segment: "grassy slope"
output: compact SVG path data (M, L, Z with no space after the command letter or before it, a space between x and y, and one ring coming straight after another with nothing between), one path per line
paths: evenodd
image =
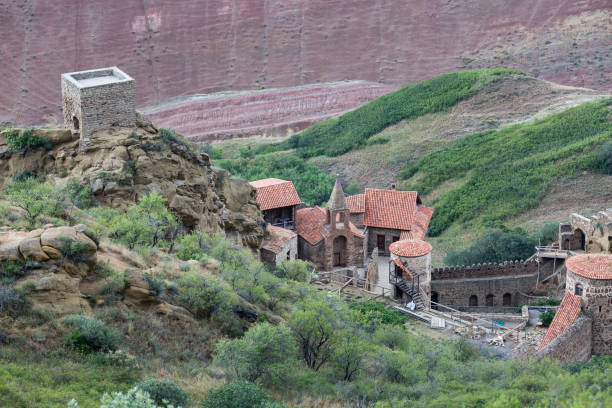
M612 100L607 99L597 102L587 103L559 114L552 115L535 123L516 125L505 129L474 134L446 148L429 154L404 172L404 177L408 179L412 188L426 194L446 182L466 177L464 182L440 195L434 202L436 211L430 227L430 236L438 235L455 223L487 223L515 216L537 205L549 187L559 179L590 168L593 157L591 153L598 146L612 139L612 123L608 106Z
M294 148L300 157L312 157L320 155L337 156L364 145L368 139L387 127L403 120L416 118L426 114L443 111L453 106L459 101L475 94L485 85L505 75L517 74L517 71L501 69L479 70L463 71L441 75L410 85L381 97L361 107L336 118L323 121L293 136L286 142L276 145L277 149Z

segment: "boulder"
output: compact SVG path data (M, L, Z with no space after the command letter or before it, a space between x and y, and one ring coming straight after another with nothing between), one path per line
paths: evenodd
M58 273L52 273L44 271L40 271L41 275L35 274L19 281L20 287L28 286L28 293L27 298L34 306L46 310L50 310L59 314L87 314L91 312L91 308L89 304L79 291L80 278L74 278L61 271Z
M9 242L0 245L0 261L18 261L22 262L24 260L19 250L19 241L15 241Z
M19 243L19 250L24 258L29 259L33 259L36 261L45 261L51 259L43 250L40 243L40 238L35 237L33 238L27 238L23 240Z
M48 256L51 259L59 259L62 257L62 253L57 249L53 248L55 247L45 246L41 246L41 248Z

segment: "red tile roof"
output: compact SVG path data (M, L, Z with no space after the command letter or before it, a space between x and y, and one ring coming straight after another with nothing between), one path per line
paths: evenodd
M581 309L581 297L574 295L567 291L560 305L550 326L547 331L543 340L538 350L542 349L571 326L576 319Z
M431 252L432 246L428 243L424 241L418 240L402 240L392 243L389 247L390 252L398 256L403 257L417 257L425 255Z
M326 225L327 214L326 210L318 207L313 208L303 208L298 210L296 216L296 227L298 235L300 236L313 246L329 235L330 231ZM349 228L353 234L361 238L366 237L349 221Z
M399 258L395 258L394 261L395 265L397 266L412 279L413 277L412 273L411 273L401 261Z
M283 248L288 243L298 235L294 232L284 228L268 225L267 229L270 235L263 244L262 248L266 249L276 254L280 252Z
M359 195L350 196L346 197L346 201L349 207L350 211L350 213L361 213L365 212L365 195L363 194L357 194Z
M416 211L412 229L413 235L413 239L418 239L423 240L427 232L430 221L434 212L433 208L426 207L422 206L418 206Z
M301 204L301 201L297 192L292 182L274 178L269 178L251 182L250 184L257 189L257 202L259 203L261 211L278 208L286 207Z
M411 230L417 204L418 196L416 192L391 190L366 189L365 194L365 208L364 225L369 226L383 228L403 230Z
M581 276L592 279L612 279L612 255L600 254L582 254L569 258L566 262L567 269Z

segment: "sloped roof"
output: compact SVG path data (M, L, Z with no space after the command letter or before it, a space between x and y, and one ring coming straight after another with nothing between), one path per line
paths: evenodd
M269 178L265 179L259 180L250 183L253 187L257 189L257 201L262 211L278 208L286 207L301 204L301 201L297 192L292 182L274 178Z
M566 268L581 276L592 279L612 279L612 255L600 254L582 254L569 258L566 262Z
M397 266L412 279L413 277L413 275L408 269L402 262L399 258L395 258L394 261L395 265Z
M574 295L567 291L560 305L550 326L547 331L543 340L538 350L542 349L571 326L576 319L581 309L581 297Z
M389 247L390 252L398 256L403 257L417 257L425 255L431 252L432 246L428 243L424 241L418 240L402 240L392 243Z
M433 208L426 207L418 205L416 210L414 219L411 232L412 230L413 239L418 239L423 240L426 234L434 211Z
M269 236L263 244L262 248L266 249L276 254L280 252L291 240L298 235L294 232L284 228L273 226L268 224L267 229L269 233Z
M326 225L327 214L327 210L319 207L312 208L303 208L298 210L296 216L296 227L298 235L312 245L315 245L329 235L330 231ZM349 221L349 227L352 234L362 238L366 237Z
M404 230L411 230L417 206L418 194L412 191L382 190L378 189L365 189L365 208L364 225L373 227Z
M337 179L330 196L330 198L326 206L326 208L333 210L345 210L349 208L346 202L343 190L341 185Z
M350 196L346 197L346 201L349 207L350 213L364 213L365 211L365 195L363 194L357 194L359 195Z

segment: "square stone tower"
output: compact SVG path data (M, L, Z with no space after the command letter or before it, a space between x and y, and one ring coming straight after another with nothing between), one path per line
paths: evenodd
M99 130L113 125L129 127L135 125L136 118L135 101L135 92L134 79L116 67L99 69L61 74L62 99L64 122L65 126L73 131L80 131L80 149L87 149L90 143L90 138L93 133Z

